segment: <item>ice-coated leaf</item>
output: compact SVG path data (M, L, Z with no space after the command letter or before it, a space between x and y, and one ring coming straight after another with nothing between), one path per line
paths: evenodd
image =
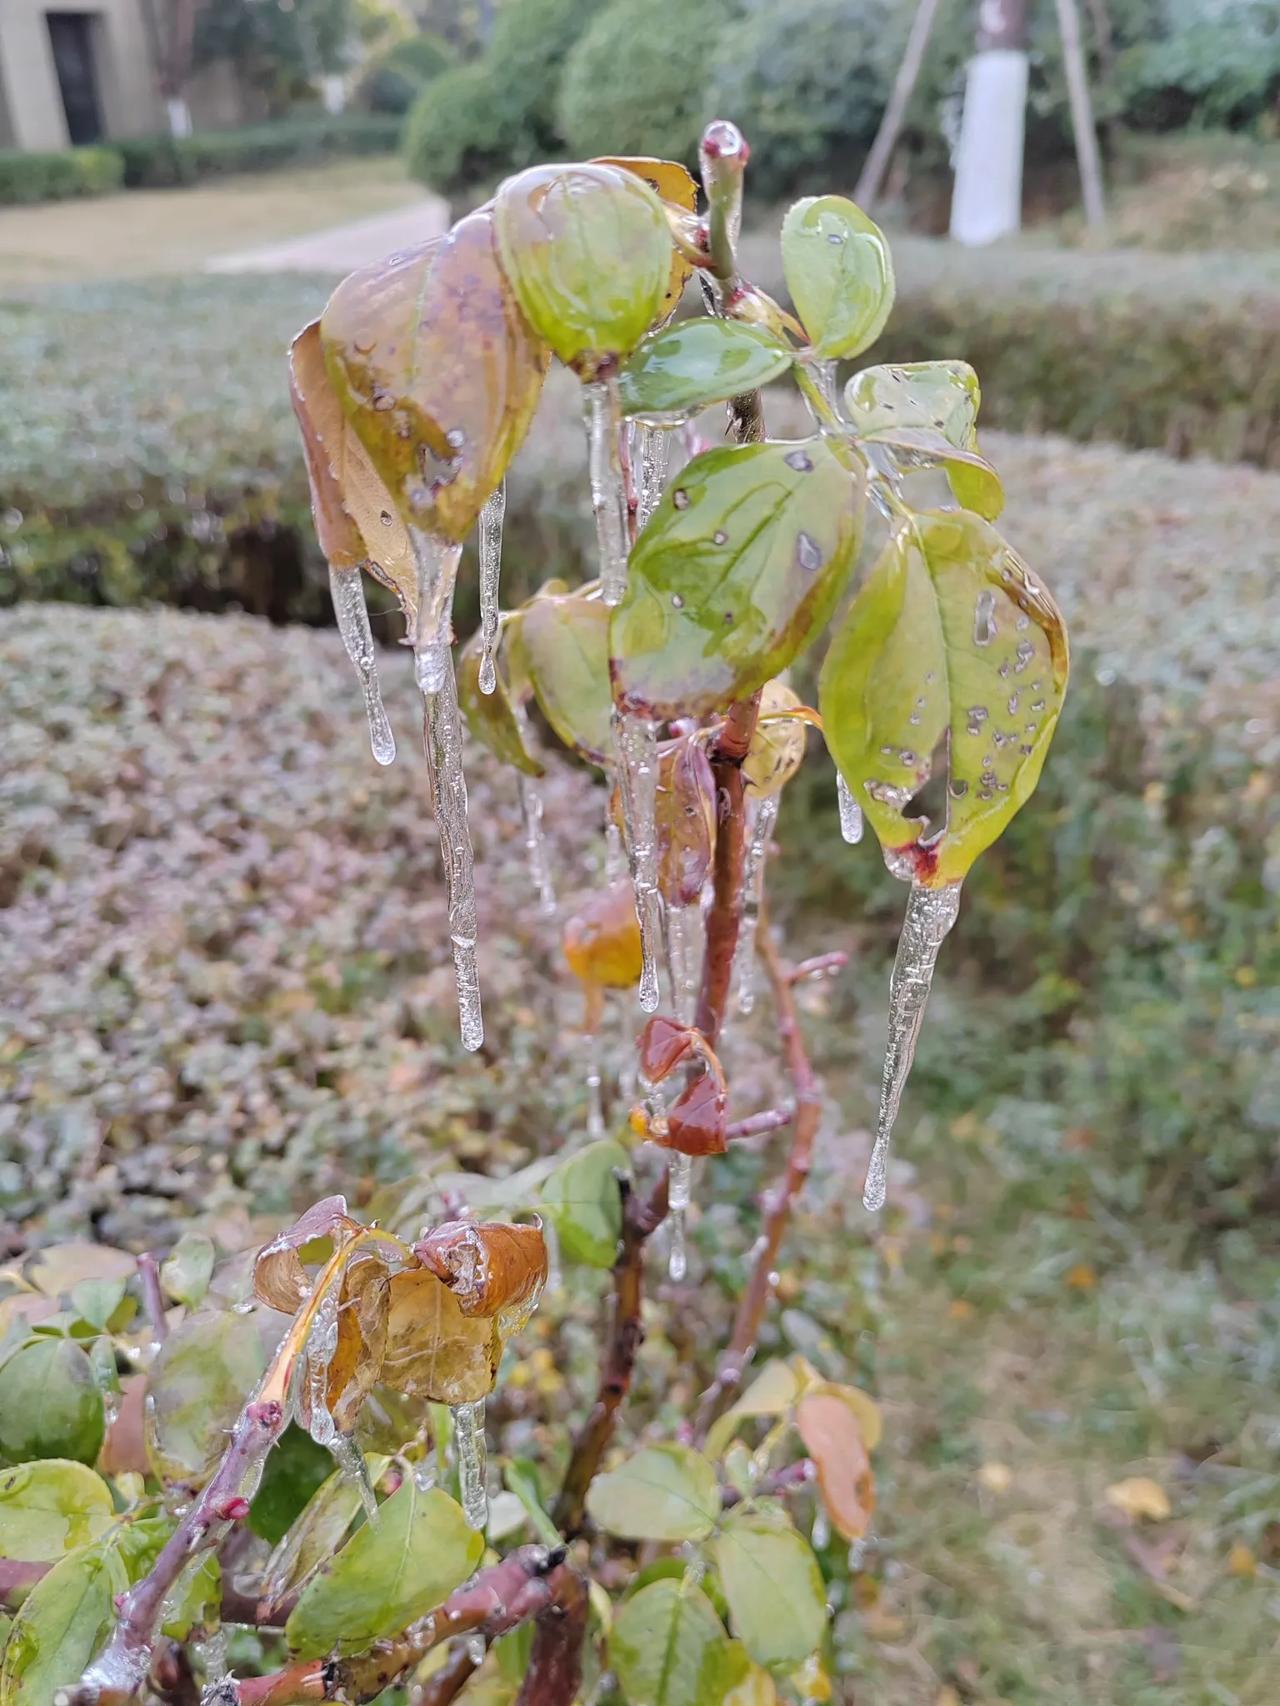
M171 1640L186 1640L195 1632L217 1627L220 1622L222 1581L221 1567L217 1554L208 1553L201 1557L194 1558L182 1569L170 1594L166 1596L161 1632Z
M825 1591L819 1566L809 1546L781 1513L759 1511L730 1515L711 1544L734 1630L753 1659L761 1665L796 1664L820 1646L827 1624Z
M648 337L635 350L618 376L623 414L648 418L679 417L776 380L792 366L792 351L781 339L761 328L724 319L703 316L673 325Z
M824 360L850 359L871 344L882 330L893 304L895 287L891 253L882 231L852 202L835 194L804 198L793 205L783 222L781 245L784 276L796 311L810 337L816 354Z
M805 441L730 447L706 453L687 466L666 493L631 554L628 590L610 622L610 649L615 698L623 708L661 717L706 715L753 691L789 665L827 621L848 578L860 533L865 494L864 478L829 443L817 437Z
M336 1346L328 1363L325 1385L325 1405L339 1433L348 1434L353 1428L364 1398L380 1376L386 1341L389 1291L389 1275L386 1263L375 1253L357 1250L343 1268L339 1293ZM306 1381L300 1387L298 1416L304 1427L311 1426L311 1393Z
M595 164L539 165L506 180L499 188L493 209L501 263L523 314L537 335L584 380L593 379L603 363L628 355L658 316L671 280L673 244L660 200L635 173Z
M454 1293L464 1316L497 1319L504 1340L526 1320L538 1302L546 1280L549 1261L540 1223L522 1224L495 1222L451 1221L436 1227L412 1247L417 1258Z
M853 1409L836 1393L820 1391L807 1394L797 1404L795 1422L806 1450L816 1467L820 1491L832 1524L844 1538L853 1542L867 1532L875 1502L874 1489L868 1451Z
M466 537L522 441L538 402L548 358L517 310L497 259L492 211L486 206L458 222L446 238L410 249L352 273L334 292L319 322L327 366L343 408L404 520L413 526L458 543Z
M608 1639L609 1663L630 1706L722 1706L728 1689L741 1679L744 1668L735 1643L731 1642L710 1600L700 1588L683 1586L679 1579L667 1578L651 1582L627 1598L618 1613Z
M720 1416L709 1431L706 1444L708 1454L714 1457L721 1455L733 1437L740 1421L753 1417L773 1417L784 1414L795 1403L802 1388L795 1372L786 1361L774 1360L764 1365L751 1383L731 1407Z
M748 793L757 799L777 795L798 769L804 758L806 726L802 719L788 714L802 706L799 696L783 682L772 679L762 689L758 719L742 769Z
M899 527L869 574L831 645L820 677L820 704L828 746L852 793L875 830L891 869L931 888L960 881L981 852L997 838L1036 785L1063 701L1069 669L1066 629L1054 601L992 527L967 511L921 513ZM930 776L935 751L945 739L948 752L947 813L940 826L904 811Z
M207 1293L215 1265L215 1250L212 1242L204 1233L185 1233L161 1265L160 1277L167 1295L190 1308L196 1308Z
M727 1146L727 1097L723 1082L710 1072L704 1072L683 1090L668 1112L666 1131L653 1133L658 1142L683 1154L696 1157L723 1153Z
M676 742L660 761L655 817L659 859L658 886L666 902L676 906L691 905L700 898L714 855L716 820L716 789L704 743L686 737Z
M225 1449L227 1432L265 1368L265 1357L258 1332L252 1322L233 1313L211 1312L194 1315L167 1337L150 1373L147 1447L154 1471L164 1481L200 1486Z
M501 639L493 692L481 692L479 681L483 651L481 634L477 631L460 652L457 667L457 683L459 703L465 717L469 734L502 762L513 765L521 774L537 778L545 774L545 766L530 745L525 721L513 702L503 667Z
M642 1449L611 1471L594 1478L587 1496L587 1509L593 1520L606 1531L625 1538L664 1541L704 1540L712 1531L720 1514L721 1498L714 1465L691 1447L663 1444Z
M477 1567L484 1550L483 1536L468 1527L459 1504L438 1489L422 1490L413 1475L406 1475L398 1491L380 1507L377 1520L361 1527L305 1589L286 1623L285 1634L290 1650L303 1659L334 1652L351 1653L367 1649L377 1638L392 1635L440 1604Z
M610 988L631 988L639 981L642 968L642 946L631 883L626 881L589 895L565 924L562 940L564 955L572 971L584 984Z
M626 1148L611 1139L590 1143L570 1156L550 1177L545 1188L544 1207L555 1228L565 1260L605 1269L613 1267L622 1226L622 1203L617 1174L628 1172L629 1162Z
M264 1614L269 1616L282 1601L302 1588L341 1544L362 1506L362 1496L357 1480L337 1470L326 1478L277 1544L263 1572L260 1598ZM366 1455L366 1466L371 1484L375 1484L390 1459L380 1455Z
M0 1372L0 1458L20 1464L42 1458L66 1458L90 1465L96 1460L106 1430L103 1399L84 1351L69 1339L48 1337L30 1343L5 1362Z
M661 201L691 216L697 208L698 186L686 168L677 162L645 157L597 157L591 164L608 166L631 173L642 179ZM673 244L668 284L656 318L663 323L671 316L679 302L692 271L692 265Z
M353 1237L362 1230L360 1224L349 1216L344 1196L332 1196L317 1202L295 1222L258 1251L254 1266L254 1292L259 1301L282 1313L293 1314L311 1296L311 1286L301 1253L308 1245L322 1245L325 1251Z
M0 1661L0 1706L48 1706L59 1689L77 1682L114 1624L114 1597L128 1586L125 1571L115 1550L94 1544L65 1555L32 1589L15 1615Z
M976 422L981 396L977 375L970 365L957 360L867 367L848 381L844 394L845 414L859 438L893 448L905 466L942 461L954 494L961 506L989 520L996 519L1004 506L1004 493L997 473L978 453Z
M0 1470L0 1557L25 1562L48 1562L93 1541L109 1528L114 1518L110 1490L100 1476L80 1461L52 1458Z
M611 724L612 700L609 681L609 609L602 602L579 593L560 595L539 595L520 612L520 654L537 702L553 731L565 745L593 763L602 764L612 749Z
M503 1344L494 1319L464 1315L456 1296L433 1272L411 1269L391 1276L387 1342L381 1380L404 1395L452 1405L480 1400L493 1389Z

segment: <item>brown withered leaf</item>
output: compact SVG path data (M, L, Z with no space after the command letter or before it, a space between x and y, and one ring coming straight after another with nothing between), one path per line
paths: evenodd
M459 542L466 536L525 435L537 404L549 358L520 315L497 261L491 209L484 207L460 221L442 242L421 245L351 274L332 295L320 323L327 365L344 409L406 523Z
M498 1319L504 1341L527 1318L537 1302L547 1278L548 1260L541 1224L452 1222L437 1226L412 1248L418 1259L452 1291L464 1316Z
M831 1522L844 1539L855 1541L867 1532L875 1501L871 1465L854 1410L833 1392L813 1392L802 1397L795 1411L796 1425L806 1449L816 1467L820 1491Z
M640 178L666 203L689 215L696 211L698 190L696 182L686 168L678 162L648 157L600 157L591 162L627 171ZM679 302L692 271L692 265L674 246L670 278L655 325L662 325L670 318Z
M665 900L682 907L699 900L714 854L716 815L716 788L704 745L690 738L678 740L660 761L655 820L659 854L659 888Z
M340 1432L350 1434L367 1394L380 1378L387 1339L390 1274L381 1255L357 1250L344 1267L339 1296L337 1343L325 1379L325 1404ZM310 1427L311 1395L305 1380L299 1389L299 1419L304 1427Z
M291 1316L308 1299L310 1287L300 1253L305 1246L325 1238L341 1244L364 1229L348 1215L345 1197L338 1195L318 1201L294 1223L259 1251L254 1264L254 1292L260 1303Z
M473 1402L485 1397L493 1388L503 1345L495 1319L463 1315L458 1299L435 1274L426 1269L408 1269L391 1277L386 1345L381 1380L406 1396L450 1404Z
M727 1097L723 1083L709 1068L687 1087L669 1110L665 1134L655 1134L655 1140L664 1146L691 1156L701 1156L723 1153L727 1146Z
M647 1020L637 1043L641 1073L650 1084L657 1084L670 1075L681 1062L689 1058L695 1049L694 1038L697 1034L694 1027L659 1014Z

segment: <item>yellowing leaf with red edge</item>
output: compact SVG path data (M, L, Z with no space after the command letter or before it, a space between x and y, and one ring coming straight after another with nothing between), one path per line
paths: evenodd
M806 1449L816 1467L820 1489L831 1522L845 1539L852 1541L867 1533L875 1501L869 1457L854 1412L840 1397L820 1391L803 1396L796 1408L796 1425Z
M1110 1485L1105 1489L1104 1498L1108 1505L1132 1518L1162 1521L1171 1517L1171 1505L1167 1494L1156 1480L1146 1477L1131 1477Z

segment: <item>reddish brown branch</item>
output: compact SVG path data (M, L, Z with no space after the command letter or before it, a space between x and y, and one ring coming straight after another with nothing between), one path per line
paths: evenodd
M538 1616L528 1667L514 1706L565 1706L577 1698L582 1680L582 1659L589 1603L586 1585L581 1575L564 1565L557 1572L556 1592L551 1604Z
M729 1124L725 1130L726 1141L733 1141L763 1135L791 1124L795 1111L790 1108L770 1108Z
M706 921L704 963L695 1024L714 1050L717 1044L727 1005L733 962L740 929L742 878L746 839L743 764L755 730L759 706L759 694L732 705L711 749L711 765L716 790L717 822L712 905Z
M136 1257L136 1265L139 1276L145 1312L157 1340L162 1342L168 1336L168 1326L158 1267L155 1257L148 1252Z

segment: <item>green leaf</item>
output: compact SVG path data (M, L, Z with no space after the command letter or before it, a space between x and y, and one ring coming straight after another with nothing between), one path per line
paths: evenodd
M193 1634L218 1627L221 1615L222 1572L218 1557L212 1552L191 1560L185 1565L165 1601L162 1633L171 1639L185 1641Z
M176 1525L174 1519L166 1515L139 1518L118 1527L108 1542L120 1560L128 1582L132 1585L150 1570L161 1550L172 1534Z
M502 265L523 314L537 335L582 378L591 379L605 360L626 356L645 334L661 309L671 273L673 245L661 202L647 184L628 172L601 165L536 166L502 183L494 202L494 219Z
M251 1531L272 1546L278 1543L324 1483L330 1478L333 1460L326 1448L318 1444L297 1423L290 1423L268 1456L259 1489L252 1502L247 1522Z
M99 1333L118 1330L126 1324L136 1309L134 1301L126 1296L126 1285L122 1279L89 1279L81 1282L73 1287L69 1295L69 1301L79 1320Z
M793 351L775 335L745 323L702 316L667 328L643 340L619 375L620 400L624 415L680 421L699 409L769 383L790 369Z
M149 1394L151 1405L147 1447L154 1471L163 1480L199 1487L225 1450L226 1434L265 1367L265 1355L253 1320L230 1312L210 1312L191 1317L166 1339L151 1371Z
M484 1536L468 1527L460 1506L439 1489L421 1490L410 1474L396 1493L381 1506L376 1520L362 1526L304 1591L287 1622L285 1633L290 1649L303 1659L333 1652L354 1653L401 1629L436 1606L477 1567L484 1550Z
M516 1497L526 1512L540 1541L549 1546L555 1547L561 1544L562 1539L545 1507L537 1466L531 1459L517 1458L509 1461L504 1470L504 1480L507 1487Z
M569 1157L547 1181L543 1208L554 1225L565 1259L605 1270L613 1265L622 1228L622 1201L617 1175L629 1170L628 1151L615 1140L603 1140L589 1144Z
M881 230L852 202L837 195L803 198L790 209L782 226L781 245L784 274L791 299L819 357L830 360L849 359L870 345L882 330L893 304L895 287L891 253Z
M619 1611L608 1639L609 1664L631 1706L718 1706L743 1671L721 1621L705 1593L674 1578L652 1582L629 1597Z
M1061 708L1068 674L1067 633L1055 604L992 527L965 511L924 512L900 525L863 585L825 659L820 678L820 707L829 748L855 799L862 805L894 872L934 887L961 880L979 854L995 840L1035 788ZM946 816L942 826L904 815L906 806L931 775L933 753L944 739L949 744Z
M626 1538L668 1541L701 1540L711 1533L720 1514L721 1498L714 1466L694 1448L666 1443L642 1449L611 1472L595 1477L587 1496L587 1508L594 1521L606 1531Z
M51 1561L98 1538L114 1521L111 1492L100 1476L79 1461L53 1458L27 1463L0 1472L0 1548L6 1559L29 1562Z
M934 362L870 367L855 375L844 388L845 415L860 438L889 446L907 467L943 461L952 490L961 506L993 521L1003 509L1004 493L997 472L978 453L976 422L981 396L977 375L969 364L959 361Z
M105 1639L115 1620L114 1596L126 1589L127 1581L120 1559L112 1549L94 1544L68 1554L33 1587L16 1614L0 1662L0 1706L48 1706L58 1689L78 1680Z
M749 1386L732 1406L719 1417L708 1432L706 1443L708 1456L719 1457L732 1439L741 1420L753 1417L773 1417L785 1413L796 1401L803 1389L795 1372L787 1362L775 1359L764 1365Z
M716 449L689 463L666 493L631 553L628 592L611 617L610 642L615 695L622 706L662 717L706 715L757 689L792 663L830 616L846 583L860 536L865 487L862 473L819 436L805 441Z
M540 709L560 741L592 763L603 763L612 748L611 726L612 700L609 682L609 610L599 598L574 593L562 596L538 595L520 613L521 655Z
M211 1240L203 1234L187 1233L179 1241L161 1265L160 1276L164 1288L171 1297L190 1308L196 1308L206 1295L212 1277L215 1260L215 1249Z
M529 745L524 717L513 703L504 674L500 647L494 691L488 694L480 692L479 675L482 652L481 638L478 630L462 649L457 658L457 686L459 702L471 736L501 761L532 777L545 775L545 766ZM509 619L505 627L519 620L518 616Z
M760 1512L731 1515L711 1545L735 1631L752 1658L761 1665L794 1664L805 1658L822 1643L827 1623L825 1591L818 1563L806 1542L783 1516Z
M106 1430L103 1401L84 1351L67 1339L44 1338L27 1346L6 1362L0 1372L0 1457L18 1463L44 1458L67 1458L91 1465L96 1459Z
M263 1572L262 1601L271 1609L306 1584L321 1566L334 1555L363 1506L358 1484L341 1470L331 1473L277 1544ZM386 1455L366 1455L366 1464L371 1482L375 1484L390 1460Z

